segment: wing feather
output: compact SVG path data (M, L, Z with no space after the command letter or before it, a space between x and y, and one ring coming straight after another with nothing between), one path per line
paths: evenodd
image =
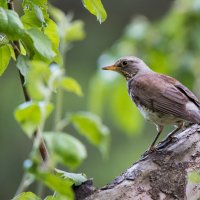
M177 88L183 93L196 105L200 108L200 103L197 97L186 87L180 83L179 82L174 86Z
M130 81L129 86L129 93L133 100L137 103L139 103L148 108L154 111L169 115L173 115L179 118L184 119L190 121L194 120L189 116L185 107L187 102L191 101L200 108L200 104L197 98L190 90L174 79L168 76L163 75L155 73L152 79L152 74L141 75Z

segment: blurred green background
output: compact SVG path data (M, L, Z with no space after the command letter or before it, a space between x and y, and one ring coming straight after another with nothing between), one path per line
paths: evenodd
M200 0L179 0L173 1L145 0L103 1L103 3L108 15L107 21L100 25L94 17L84 9L81 1L67 0L64 1L59 0L50 2L55 6L60 8L67 13L72 13L75 19L82 19L85 25L86 38L79 42L74 43L72 48L67 52L66 59L66 73L77 79L82 86L85 95L81 99L71 95L65 95L64 105L65 111L89 110L101 116L104 123L110 128L111 136L111 142L109 154L107 158L103 158L97 149L90 145L84 138L80 138L87 147L88 153L88 157L76 172L85 172L88 177L92 177L96 186L100 187L111 181L135 162L148 147L155 135L156 131L154 126L144 121L131 101L128 96L125 81L122 77L110 72L101 71L100 67L110 64L118 58L125 55L135 55L141 58L156 71L168 74L178 79L192 90L200 98L200 91L199 87L200 81L200 8ZM0 199L5 200L9 199L13 196L20 181L23 171L23 162L29 154L32 144L30 140L25 136L13 117L13 112L17 105L24 102L17 70L11 62L10 66L5 73L0 79L1 90L0 107L0 124L1 130L0 149L0 158L1 162L0 169L1 174L0 179L1 188L0 193ZM172 127L167 127L164 132L163 137L170 131ZM78 137L73 128L70 126L70 132ZM16 0L16 4L20 2Z

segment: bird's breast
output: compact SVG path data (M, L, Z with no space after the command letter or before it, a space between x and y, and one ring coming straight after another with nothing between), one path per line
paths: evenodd
M137 104L136 104L138 109L145 119L149 121L155 123L153 124L164 125L171 124L175 125L181 122L182 121L184 120L179 118L178 118L173 115L165 114L157 112L150 110L144 106Z
M184 120L179 118L178 118L173 115L165 114L158 112L156 112L147 108L144 106L137 104L136 105L140 112L146 120L147 120L154 123L155 124L162 125L171 124L175 125L180 123L180 122Z
M128 91L129 95L134 103L135 103L137 107L145 119L159 125L171 124L175 125L179 123L184 120L175 116L172 114L168 114L160 111L154 107L154 100L149 98L149 100L145 106L145 104L142 98L138 96L138 92L136 91L135 93L135 90L139 90L141 88L136 88L130 87L130 82L129 84ZM133 84L132 85L133 87Z

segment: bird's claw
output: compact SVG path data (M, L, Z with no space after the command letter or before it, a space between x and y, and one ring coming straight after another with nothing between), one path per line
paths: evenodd
M143 153L141 157L143 158L152 153L156 151L156 148L155 147L151 147L147 150L146 150L144 154Z
M167 137L166 139L162 141L157 145L157 149L161 149L167 146L171 143L175 142L177 139L176 137Z

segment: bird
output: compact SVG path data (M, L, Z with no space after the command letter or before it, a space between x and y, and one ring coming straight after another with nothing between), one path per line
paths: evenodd
M128 89L128 93L132 100L135 104L145 119L151 122L156 125L157 133L155 138L149 148L148 152L156 151L155 144L163 130L165 125L173 125L177 128L170 133L168 137L170 140L173 139L173 135L178 131L184 127L185 123L189 122L190 123L200 124L200 103L197 97L185 86L177 80L167 75L161 74L154 71L147 66L143 60L134 56L126 56L117 60L113 65L108 66L101 68L104 70L110 70L115 71L123 75L127 82Z

